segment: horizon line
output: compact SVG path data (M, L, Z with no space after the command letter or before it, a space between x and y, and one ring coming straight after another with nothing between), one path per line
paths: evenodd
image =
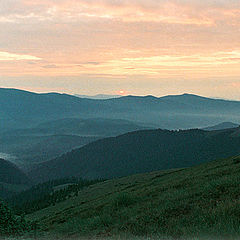
M12 90L25 92L35 94L63 94L71 96L78 97L77 95L82 95L87 97L81 97L83 98L94 97L100 95L108 95L110 100L112 95L113 97L113 98L132 97L151 97L160 99L161 98L167 97L182 96L187 95L205 98L217 100L234 101L240 102L240 100L236 99L230 99L222 97L220 97L206 96L194 93L186 92L181 93L177 94L171 94L157 96L152 94L148 94L144 95L140 94L141 95L129 94L125 94L125 95L102 93L90 94L72 93L60 91L48 91L44 92L40 91L34 91L26 89L10 87L0 87L0 90ZM105 100L103 99L94 99L97 100Z

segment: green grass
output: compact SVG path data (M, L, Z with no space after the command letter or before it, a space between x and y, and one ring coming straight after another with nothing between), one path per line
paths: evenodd
M43 210L27 216L27 219L37 221L39 228L39 234L44 234L47 236L54 234L71 238L77 237L104 238L125 239L134 237L138 238L161 239L164 237L178 239L185 238L194 239L233 239L240 238L240 158L233 158L211 162L194 167L185 169L179 169L141 174L123 178L110 180L96 184L82 190L78 196L72 198Z

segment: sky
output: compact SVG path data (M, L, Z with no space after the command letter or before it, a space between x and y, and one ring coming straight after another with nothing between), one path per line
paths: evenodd
M158 96L171 94L192 93L212 97L216 97L240 100L240 0L235 0L0 0L0 87L16 88L39 92L63 92L73 94L85 94L92 95L100 93L109 94L153 95Z

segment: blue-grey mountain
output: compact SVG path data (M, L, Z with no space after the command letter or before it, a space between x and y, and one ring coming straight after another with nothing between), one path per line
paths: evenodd
M240 102L206 98L189 94L161 97L159 98L151 96L140 97L136 96L129 96L104 100L99 100L80 98L71 95L54 93L40 94L13 89L0 89L0 116L1 129L12 128L18 128L33 127L43 122L66 118L82 118L80 119L94 118L123 119L158 127L163 128L170 129L189 128L202 127L215 124L226 121L239 122L240 116Z

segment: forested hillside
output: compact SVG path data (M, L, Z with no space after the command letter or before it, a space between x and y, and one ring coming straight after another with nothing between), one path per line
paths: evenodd
M117 137L108 138L97 141L63 155L53 160L40 164L38 168L28 174L35 182L70 176L78 176L91 179L100 178L111 178L131 175L131 174L148 172L157 170L191 166L210 161L215 159L228 157L239 154L240 139L239 128L210 132L196 129L190 130L175 131L161 130L151 130L131 132Z
M35 185L28 189L10 197L6 200L13 209L15 213L19 215L32 213L39 210L50 206L66 200L66 199L71 198L78 195L80 190L81 190L85 187L104 181L100 179L92 180L85 180L80 178L71 177L55 180L49 181L41 184Z
M29 180L25 174L15 165L3 159L0 159L0 182L14 184L25 184L29 183Z

